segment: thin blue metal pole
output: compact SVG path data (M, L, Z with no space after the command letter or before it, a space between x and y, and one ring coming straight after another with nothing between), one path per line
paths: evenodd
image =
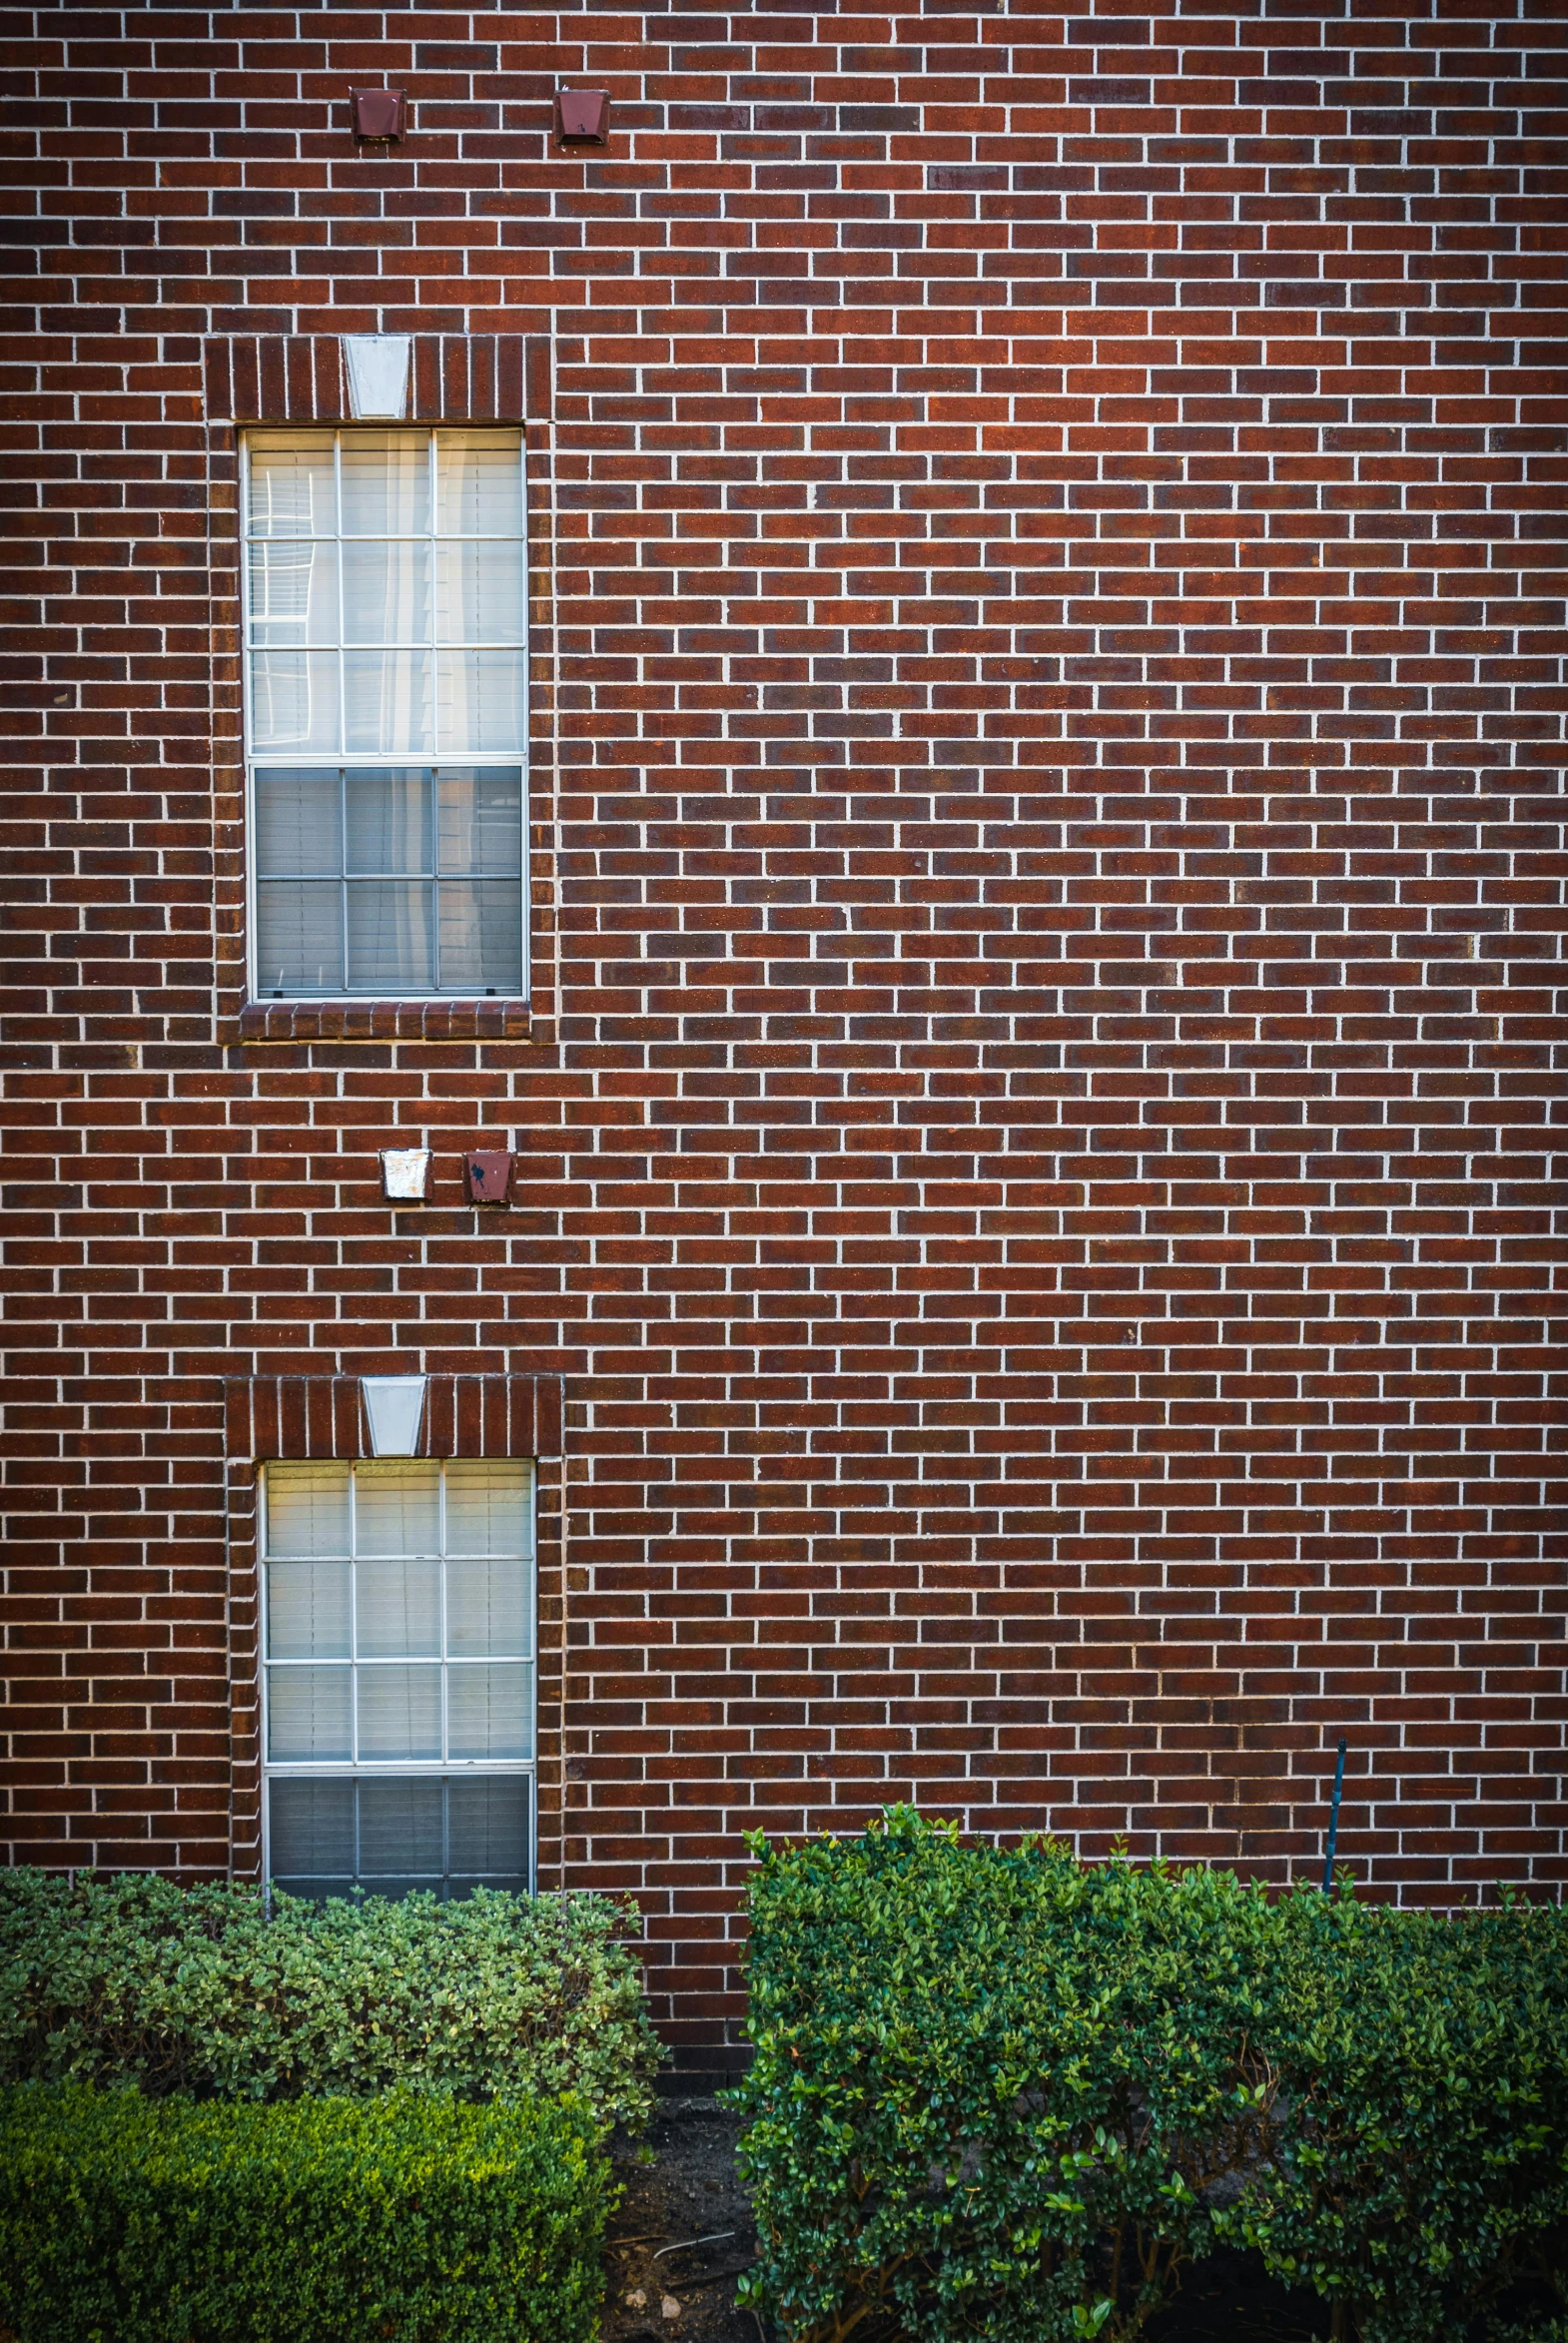
M1346 1738L1340 1735L1337 1745L1337 1758L1321 1887L1325 1895L1331 1891L1346 1754Z

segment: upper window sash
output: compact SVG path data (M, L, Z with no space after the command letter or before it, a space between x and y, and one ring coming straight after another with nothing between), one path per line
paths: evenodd
M329 430L256 428L242 442L245 733L249 779L249 934L253 993L274 999L527 997L526 869L527 587L523 440L519 429L364 428Z
M397 429L322 431L255 430L243 442L246 741L252 762L296 762L303 757L370 763L389 758L520 759L526 748L527 591L523 452L521 431Z

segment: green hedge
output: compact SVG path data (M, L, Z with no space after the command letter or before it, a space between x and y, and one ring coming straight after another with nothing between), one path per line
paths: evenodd
M615 1936L626 1924L622 1909L598 1897L530 1898L488 1891L446 1906L427 1896L316 1906L279 1895L270 1921L255 1891L218 1886L184 1890L152 1874L80 1881L22 1869L0 1873L0 2084L28 2080L134 2081L144 2092L273 2100L309 2094L370 2095L393 2087L470 2098L576 2093L601 2123L644 2124L661 2050L645 2015L637 1964Z
M1082 1865L1050 1842L1001 1853L896 1809L860 1841L761 1854L750 1898L750 2027L756 2059L738 2094L762 2244L749 2296L796 2343L897 2334L919 2343L1026 2343L1139 2334L1192 2262L1222 2244L1255 2248L1273 2275L1333 2302L1335 2333L1389 2343L1568 2334L1568 1922L1561 1911L1514 1907L1457 1918L1384 1910L1304 1891L1272 1899L1222 1873Z
M569 2102L473 2106L396 2094L376 2103L327 2098L270 2106L149 2098L135 2091L34 2085L0 2091L0 2321L23 2343L586 2343L595 2333L602 2226L612 2194L591 2115Z

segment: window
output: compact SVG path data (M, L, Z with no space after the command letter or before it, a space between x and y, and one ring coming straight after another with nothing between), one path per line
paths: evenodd
M532 1469L522 1462L272 1464L264 1471L262 1511L265 1757L269 1875L276 1885L305 1896L345 1895L355 1886L387 1896L426 1887L449 1899L480 1885L524 1889L529 1877L533 1757Z
M246 708L251 800L253 988L259 998L517 996L525 991L524 877L526 697L526 592L522 440L518 430L354 429L332 432L257 430L245 448Z

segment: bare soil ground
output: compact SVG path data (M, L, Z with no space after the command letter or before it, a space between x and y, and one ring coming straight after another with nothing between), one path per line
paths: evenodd
M707 2097L663 2100L646 2137L652 2160L641 2162L631 2147L619 2151L616 2170L626 2192L610 2226L603 2328L605 2343L774 2343L753 2315L735 2303L736 2280L755 2257L755 2233L748 2200L735 2172L736 2119ZM1188 2273L1177 2301L1149 2329L1149 2343L1313 2343L1327 2334L1327 2311L1312 2294L1289 2293L1271 2284L1245 2256L1217 2256Z
M734 2147L740 2123L708 2097L662 2100L646 2137L654 2160L641 2164L632 2148L617 2154L617 2175L626 2190L610 2226L603 2325L604 2343L767 2343L754 2317L735 2304L736 2279L755 2257L755 2234L749 2201L736 2176Z

